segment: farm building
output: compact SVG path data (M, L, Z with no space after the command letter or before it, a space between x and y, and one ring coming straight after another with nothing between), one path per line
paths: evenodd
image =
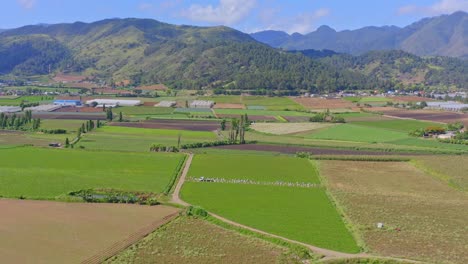
M22 111L22 108L21 107L11 106L0 106L0 113L13 113Z
M176 101L162 101L160 102L154 106L158 107L174 107L176 105Z
M190 103L190 108L212 108L214 106L214 102L212 101L199 100L195 100Z
M464 108L468 108L468 104L463 104L456 102L427 102L427 107L431 109L438 109L450 111L460 111Z
M66 106L81 106L82 104L80 100L54 100L53 104L55 105Z
M126 106L137 106L142 104L143 103L139 100L131 100L111 99L92 99L94 100L90 100L86 101L86 104L90 105L94 103L98 104L97 105L96 107L103 107L104 105L107 107Z
M46 104L48 105L41 105L32 107L28 107L23 110L30 110L33 112L51 112L59 109L62 108L62 105Z

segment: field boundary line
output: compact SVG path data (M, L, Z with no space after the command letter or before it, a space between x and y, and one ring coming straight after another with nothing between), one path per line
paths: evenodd
M193 153L189 153L187 158L185 162L185 166L184 167L174 190L171 201L178 204L185 206L191 205L187 203L180 199L180 191L184 183L191 165L193 158L194 154Z
M170 214L159 220L157 220L146 226L133 233L123 240L116 242L107 248L88 258L81 262L83 264L98 264L112 257L135 243L142 239L155 230L159 227L169 222L179 216L179 210L177 212Z

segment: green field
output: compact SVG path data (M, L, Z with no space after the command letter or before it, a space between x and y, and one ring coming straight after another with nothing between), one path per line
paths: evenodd
M192 163L189 173L189 177L197 178L203 176L207 178L238 179L244 179L265 182L277 182L275 181L292 182L319 183L317 170L309 160L285 156L275 156L277 157L240 154L230 154L226 152L224 155L196 155Z
M90 188L112 188L131 191L161 192L168 184L183 156L181 154L135 153L98 152L56 149L28 148L15 148L13 149L0 149L0 195L4 197L17 197L21 196L36 199L53 199L58 196L74 191Z
M177 146L179 133L181 136L181 144L200 142L214 141L217 140L217 136L212 132L177 130L155 129L135 128L112 126L104 126L90 133L85 134L77 145L85 147L87 149L101 149L108 150L131 151L149 151L150 146L153 144L162 144L168 146Z
M438 123L437 123L414 120L395 119L393 120L371 121L361 121L353 122L353 124L370 127L388 129L392 130L405 132L407 133L414 130L421 128L425 128L431 126L444 126Z
M247 106L260 106L264 107L268 110L283 110L287 109L292 110L300 110L304 109L303 106L297 103L293 100L289 98L285 97L277 97L255 96L212 96L208 97L200 97L197 99L204 100L211 100L217 103L224 103L243 104Z
M311 134L306 137L310 138L317 139L338 140L345 141L370 142L386 142L409 138L408 134L406 133L384 129L376 128L372 127L360 126L352 124L343 124L341 125L333 126L323 130Z
M7 99L3 98L2 100L0 97L0 105L9 106L19 106L22 102L27 103L41 103L50 102L55 99L54 98L53 96L23 96L13 99Z
M42 119L41 122L40 129L52 130L55 129L64 129L68 131L66 132L76 132L81 125L87 121L81 120L76 120L56 119Z
M210 211L245 225L295 240L330 249L346 252L358 252L359 248L322 188L306 188L257 185L210 183L186 182L182 191L182 197L185 201L201 206Z

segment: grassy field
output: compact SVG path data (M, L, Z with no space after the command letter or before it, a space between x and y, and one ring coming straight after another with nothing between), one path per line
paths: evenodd
M420 121L416 120L394 119L395 120L373 121L369 121L353 122L353 124L364 126L377 128L381 128L398 131L405 132L407 133L414 130L431 126L444 126L438 123Z
M177 146L179 133L181 136L181 144L197 142L217 141L217 136L212 132L177 130L155 129L135 128L111 126L104 126L91 133L86 133L78 144L79 146L83 146L87 149L101 149L108 150L131 151L148 151L152 144L161 144L169 146Z
M285 97L276 97L254 96L244 96L241 98L241 102L247 106L264 106L268 110L283 110L287 109L292 110L301 110L305 108L293 100L289 98Z
M186 201L203 207L210 211L242 224L295 240L326 248L347 252L358 252L359 250L353 238L345 226L342 220L322 188L305 188L278 186L235 184L186 182L182 191L182 198Z
M40 129L52 130L55 129L64 129L68 131L66 132L76 132L81 125L87 121L81 120L74 120L54 119L43 119L42 121L41 119Z
M408 134L406 133L384 129L376 128L372 127L360 126L352 124L343 124L341 125L333 126L328 128L309 135L308 138L318 139L337 140L346 141L369 142L387 142L396 140L409 138Z
M321 174L327 179L329 188L334 197L338 200L353 225L357 227L370 251L377 254L414 259L437 263L467 263L466 244L468 240L468 230L466 229L468 204L467 194L451 187L445 182L418 169L409 163L401 162L366 162L344 161L320 161ZM376 226L380 222L384 223L384 228L379 230Z
M250 127L255 130L264 133L280 135L287 134L310 131L315 130L326 128L335 125L328 123L253 123Z
M2 233L0 237L1 263L79 263L109 248L116 243L123 244L129 243L133 241L126 242L131 235L138 235L142 228L151 225L156 229L155 221L163 221L164 217L177 212L177 208L161 206L145 206L118 204L102 204L64 203L45 201L32 201L0 199L0 208L2 208L2 215L0 222Z
M238 179L243 179L264 182L274 182L278 181L289 182L296 182L319 183L319 181L315 167L310 160L284 156L277 156L275 157L263 155L230 154L226 151L224 155L215 155L203 154L195 156L189 172L189 177L197 178L203 176L207 178Z
M135 245L109 260L105 263L152 263L155 259L155 252L157 252L157 258L161 260L165 263L268 263L295 263L293 256L288 256L287 250L273 245L258 239L248 237L226 229L217 226L201 219L186 217L181 217L158 229Z
M414 161L415 165L425 171L429 174L446 182L451 186L459 190L468 191L468 156L423 156L421 157L417 157Z
M58 149L24 148L17 148L13 149L0 149L0 195L4 197L17 197L22 196L35 199L53 199L58 196L74 191L90 188L112 188L124 190L135 191L161 192L168 184L182 158L182 154L137 153L95 152Z
M54 98L53 96L23 96L13 99L0 99L0 105L9 106L19 106L22 102L29 103L37 103L46 102L50 102L55 99Z

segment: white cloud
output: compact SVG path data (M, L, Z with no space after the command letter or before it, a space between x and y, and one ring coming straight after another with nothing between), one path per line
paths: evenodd
M444 14L449 14L458 11L468 11L468 0L440 0L429 6L425 6L411 5L404 6L398 9L398 14L402 15L411 14L437 15Z
M256 32L262 30L281 30L286 32L290 34L293 33L299 33L303 34L308 33L314 30L316 26L317 21L326 16L330 15L331 11L327 8L321 8L311 12L302 13L292 17L285 17L281 18L275 17L267 22L262 16L262 22L268 26L258 29L251 30L251 32Z
M36 2L36 0L17 0L18 3L22 8L27 9L31 9L35 6Z
M183 16L191 20L212 23L218 23L226 25L232 25L240 21L246 17L256 5L256 0L220 0L218 5L214 6L212 5L208 5L204 6L196 4L191 5L190 7L182 12Z

